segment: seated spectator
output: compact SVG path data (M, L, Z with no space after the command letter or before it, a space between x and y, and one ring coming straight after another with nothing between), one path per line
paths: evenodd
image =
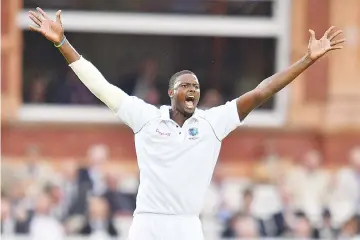
M117 177L113 174L108 174L106 178L106 188L107 188L104 194L103 195L104 199L108 202L111 214L132 215L132 214L135 209L135 198L130 194L126 194L119 191L119 182Z
M246 215L239 214L236 217L233 221L233 227L235 235L235 238L252 239L257 238L259 235L259 228L258 223L253 217Z
M30 218L29 214L25 210L20 208L14 209L9 200L2 194L1 201L1 234L9 235L20 234L25 234L29 233L29 222Z
M336 173L334 183L332 188L332 192L329 206L333 215L334 222L337 226L341 226L343 224L355 214L360 215L360 150L360 146L351 150L349 154L349 165L342 168Z
M309 219L312 225L316 226L320 223L322 210L327 206L328 202L330 187L330 176L328 172L321 167L322 161L322 157L318 151L312 150L305 154L300 165L289 172L285 179L285 188L289 198L289 207L294 211L299 211L304 212Z
M205 90L204 96L203 96L200 104L200 108L207 109L218 106L224 103L223 98L221 94L218 90L214 89L210 89L206 91Z
M24 156L25 154L25 160L17 170L17 174L24 180L27 181L32 182L40 189L46 186L47 183L52 180L54 174L53 170L51 166L45 159L42 155L41 149L35 145L29 145L25 151ZM40 192L36 192L36 194L40 194L41 190Z
M60 167L59 182L61 188L62 194L62 200L60 204L60 208L62 209L62 212L64 219L61 220L68 220L68 218L78 217L86 213L87 205L87 199L89 187L86 183L84 184L79 180L77 159L71 159L62 160Z
M295 216L293 224L291 228L292 231L291 236L292 238L303 239L310 239L313 237L313 233L314 231L311 225L310 221L304 212L303 212L300 211L296 213Z
M63 77L56 79L49 83L47 94L47 98L49 103L64 104L83 104L94 105L99 103L98 99L80 82L72 70L68 70L67 74Z
M354 240L358 240L360 239L360 235L359 222L357 218L358 217L353 216L347 221L346 221L341 230L339 235L339 239L345 239L345 240L349 239Z
M27 103L44 103L46 102L46 98L47 86L48 82L46 78L44 77L36 77L38 78L34 78L30 83L30 87L29 85L28 91L25 92L24 101Z
M89 204L87 220L86 221L79 233L82 235L92 236L101 235L105 235L113 237L117 237L119 235L117 230L114 225L109 212L109 207L107 203L104 199L98 197L94 197L89 199Z
M52 208L51 201L48 195L44 194L38 197L36 204L35 211L34 215L30 223L30 231L31 239L36 240L63 240L65 235L64 229L60 222L55 218L51 216L51 212Z
M327 209L325 209L322 215L322 221L320 225L314 232L314 238L319 239L336 239L338 232L338 230L333 227L332 219L331 218L331 214L329 210Z
M143 62L139 71L124 78L119 84L120 88L124 91L130 95L135 96L143 100L148 103L155 105L160 104L160 96L157 85L158 69L158 63L156 59L152 58L146 58Z
M83 187L87 187L91 194L97 196L101 196L105 192L106 188L103 170L102 167L109 159L109 151L107 146L102 144L98 144L89 147L87 154L87 161L88 161L86 166L80 168L78 173L79 175L79 184Z

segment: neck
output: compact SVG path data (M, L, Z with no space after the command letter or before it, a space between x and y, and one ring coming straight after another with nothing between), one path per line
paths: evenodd
M174 107L173 106L170 110L170 118L174 121L181 127L182 127L184 123L190 116L186 116L186 115L180 112Z

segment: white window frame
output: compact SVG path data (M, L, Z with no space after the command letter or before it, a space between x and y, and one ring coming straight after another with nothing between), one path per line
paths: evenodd
M287 0L274 0L274 16L270 18L260 17L243 17L184 15L164 14L116 13L98 12L64 11L63 18L63 23L67 31L78 32L111 33L117 33L122 34L127 33L169 35L202 36L243 37L277 37L275 70L279 71L286 68L290 62L290 17L291 1ZM23 104L19 109L18 116L19 120L25 122L43 122L52 123L61 122L84 123L88 122L93 123L115 124L120 123L111 111L105 107L94 106L72 105ZM271 110L265 110L261 109L253 111L246 119L245 125L252 127L281 127L286 123L289 89L285 88L274 97L274 108ZM26 31L30 22L28 19L28 8L18 13L18 26ZM51 10L44 10L52 16L55 16L55 11Z

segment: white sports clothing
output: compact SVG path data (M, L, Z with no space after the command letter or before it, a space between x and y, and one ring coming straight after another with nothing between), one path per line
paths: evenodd
M204 240L201 223L199 217L195 216L170 215L156 214L135 214L132 225L129 232L128 240L144 240L142 239L151 240Z
M197 109L191 118L187 119L182 127L178 126L174 121L170 119L169 106L163 106L159 109L135 97L128 96L123 102L117 113L118 117L135 132L135 145L140 174L140 184L137 197L137 207L134 213L148 213L199 216L202 209L205 194L210 183L221 145L221 141L240 124L235 100L224 105L204 111Z
M86 87L99 99L105 104L113 111L116 112L123 101L124 97L129 96L125 92L113 85L109 83L95 66L84 58L80 56L80 60L74 62L69 65L74 72Z
M203 206L204 198L212 177L213 172L219 155L222 140L232 131L241 125L235 100L220 106L205 110L196 109L195 113L181 127L170 118L169 106L156 107L148 104L136 97L129 96L121 90L110 84L91 63L82 58L70 65L80 80L126 124L132 129L135 135L135 145L140 174L140 184L137 197L137 205L134 215L134 219L130 234L130 240L157 239L171 240L178 239L203 240L201 225L198 218ZM167 227L174 230L174 234L170 233Z

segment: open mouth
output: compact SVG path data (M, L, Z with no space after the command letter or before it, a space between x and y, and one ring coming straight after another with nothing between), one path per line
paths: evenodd
M192 109L195 107L194 101L195 103L195 97L193 96L187 96L185 99L185 104L187 108Z

